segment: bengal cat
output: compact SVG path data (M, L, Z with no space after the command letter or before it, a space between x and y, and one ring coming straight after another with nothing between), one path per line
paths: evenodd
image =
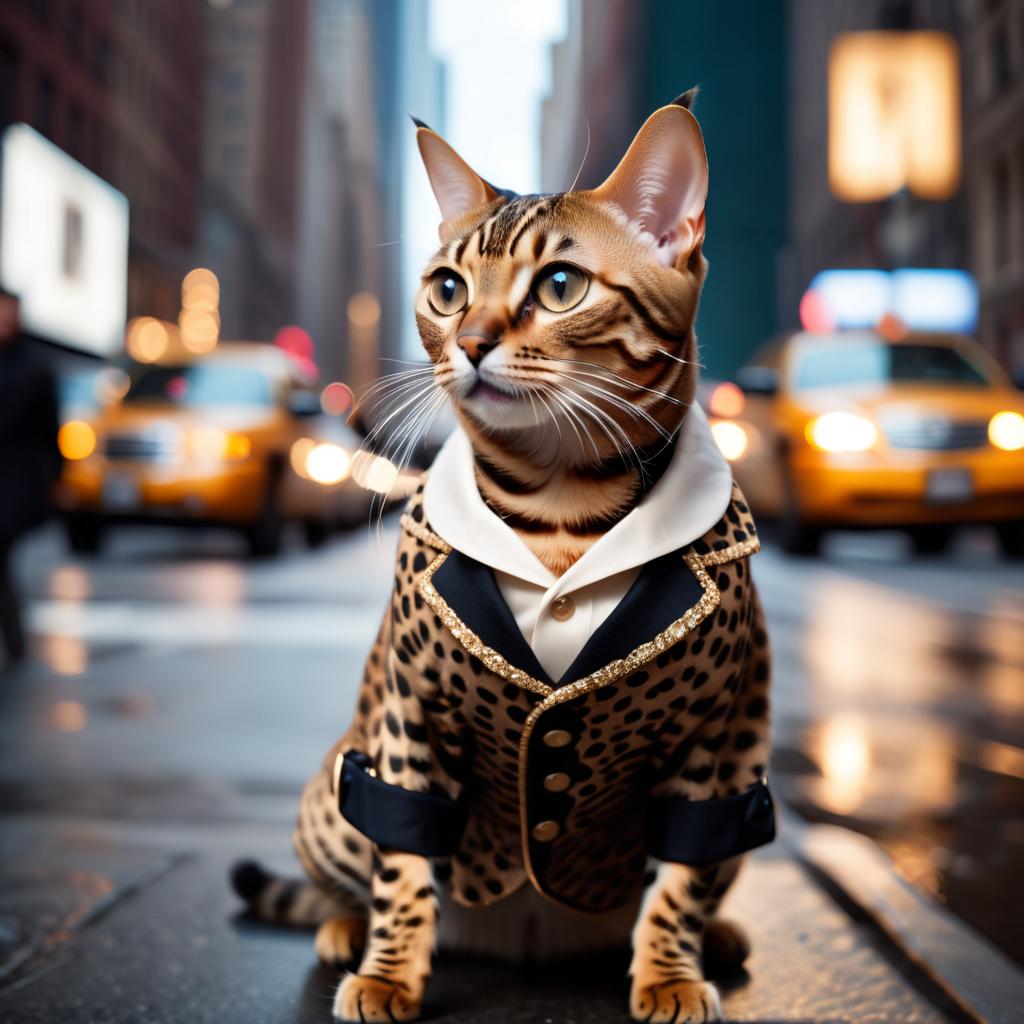
M741 861L738 855L700 866L644 858L633 813L640 779L653 772L652 794L695 801L718 797L743 798L762 777L767 759L768 646L747 562L757 537L737 491L726 516L683 556L703 589L698 602L664 635L568 687L531 677L485 646L445 602L433 578L452 551L430 528L418 493L404 516L392 600L364 675L354 723L304 790L295 847L316 889L274 880L251 862L236 870L235 886L263 916L319 923L315 949L325 963L347 967L333 1011L343 1021L413 1020L419 1013L440 928L441 944L524 957L632 941L630 1012L636 1020L679 1023L719 1019L719 997L704 975L704 958L738 965L750 948L741 930L713 916ZM425 267L414 311L434 381L447 395L472 446L479 494L556 576L566 571L658 482L695 395L698 359L694 323L707 263L702 255L709 170L690 92L648 118L611 176L597 189L518 197L494 188L427 126L418 127L418 145L441 210L440 247ZM378 782L453 800L472 787L468 825L454 857L432 857L370 842L338 813L338 753L363 751ZM540 714L570 715L561 730L544 734L568 768L564 834L545 848L546 881L529 838L516 773ZM477 937L445 935L445 920ZM522 914L532 915L531 939L523 939Z

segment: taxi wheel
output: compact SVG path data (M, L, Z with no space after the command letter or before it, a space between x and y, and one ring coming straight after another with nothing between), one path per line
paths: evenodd
M275 473L268 481L259 518L245 530L245 536L250 554L254 557L269 557L277 555L281 550L284 527L280 507L278 479Z
M1003 553L1007 556L1014 559L1024 559L1024 520L1013 521L997 524L996 529L998 540Z
M97 554L101 549L104 533L102 526L96 522L85 520L71 520L66 523L68 544L72 552L78 554Z
M303 523L303 533L306 544L309 548L314 549L322 547L328 541L330 534L330 526L325 520L308 520Z
M910 531L911 540L916 553L920 555L937 555L943 553L949 546L952 539L953 531L950 527L939 524L916 527Z
M808 556L819 554L823 533L822 529L801 519L797 498L792 488L788 488L785 495L783 508L778 523L778 537L781 548L788 554Z

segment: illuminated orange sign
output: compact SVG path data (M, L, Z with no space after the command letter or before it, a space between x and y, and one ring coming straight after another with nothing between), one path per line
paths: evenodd
M829 69L829 180L834 195L847 202L866 202L884 198L906 187L925 200L944 200L955 194L960 182L960 77L958 52L952 36L937 32L860 32L840 35L832 46Z

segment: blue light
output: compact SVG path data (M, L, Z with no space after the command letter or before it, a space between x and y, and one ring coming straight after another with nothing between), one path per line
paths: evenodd
M976 328L978 313L978 291L973 277L964 271L948 269L903 269L892 272L892 310L908 327L918 330L969 332Z
M889 308L890 294L890 278L885 271L864 269L860 270L826 270L817 274L809 286L823 299L830 318L837 328L868 328L876 325Z
M877 326L886 314L894 316L910 330L929 331L970 332L976 327L978 312L978 295L976 283L968 272L952 269L900 269L890 272L866 269L852 270L828 270L817 273L809 288L820 297L831 320L837 328L869 328Z

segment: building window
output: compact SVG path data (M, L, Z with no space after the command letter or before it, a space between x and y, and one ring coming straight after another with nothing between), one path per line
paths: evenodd
M54 85L52 80L45 75L41 75L37 80L36 87L34 118L34 126L43 134L49 136L52 132L52 128L54 100Z
M84 44L85 28L83 11L80 4L76 3L71 5L68 16L68 46L71 53L75 58L80 60L84 53Z
M1010 202L1011 194L1009 161L1002 156L995 161L992 172L992 184L994 223L994 258L997 269L1006 266L1010 258Z
M70 153L78 160L84 162L82 153L85 133L85 118L82 109L76 105L72 105L69 110L68 147Z
M110 37L105 34L100 34L95 37L93 52L92 71L94 78L101 83L105 83L108 79L110 67L111 51Z
M16 94L17 82L18 58L16 49L4 41L0 41L0 128L16 120L17 98Z
M990 49L991 79L993 92L998 96L1007 90L1011 82L1011 72L1008 31L1005 24L1001 24L994 29L990 37Z

